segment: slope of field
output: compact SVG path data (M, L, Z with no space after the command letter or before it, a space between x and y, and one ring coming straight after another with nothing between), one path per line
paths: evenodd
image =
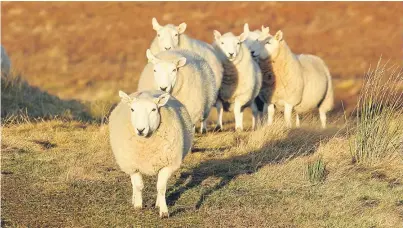
M167 195L167 201L171 215L169 219L159 220L158 211L154 206L156 194L156 178L145 177L144 210L134 210L131 204L131 185L129 176L121 172L114 161L109 145L107 127L73 122L49 121L44 123L9 126L3 130L2 151L2 227L119 227L283 227L363 227L400 227L403 222L403 163L399 160L377 167L367 168L352 164L348 147L349 141L342 123L332 124L326 132L311 126L319 123L305 122L302 129L285 130L281 121L275 126L263 128L255 132L235 133L231 132L213 133L197 138L192 153L186 158L182 168L170 179ZM313 184L307 178L307 164L321 157L326 165L327 174L325 182Z
M115 96L118 89L132 91L136 90L138 76L146 62L145 52L155 34L151 24L151 17L157 17L161 24L186 22L188 26L186 33L193 37L211 43L213 39L212 31L216 29L222 32L232 31L237 34L241 32L245 22L249 23L251 29L258 29L262 24L270 26L272 33L282 28L286 40L294 52L315 54L325 59L335 79L337 102L342 99L348 105L357 93L360 81L355 79L363 76L370 65L375 65L380 56L394 63L400 63L402 59L402 46L403 4L399 2L353 2L311 2L200 2L114 2L108 3L68 2L2 2L1 28L2 27L1 41L8 51L15 66L30 83L62 98L92 100Z
M1 78L1 227L287 227L387 227L394 228L403 225L403 128L402 89L403 76L393 64L401 65L402 53L403 3L379 2L352 3L344 2L315 3L275 2L140 2L1 2L1 43L6 47L14 66L14 74ZM162 24L188 22L187 34L211 43L213 30L241 32L246 21L253 30L263 24L271 26L272 32L282 28L285 38L294 51L319 55L327 62L333 75L336 93L336 112L329 116L328 130L321 129L317 115L303 115L301 128L286 129L280 112L276 112L275 124L250 131L250 116L244 115L246 132L233 132L233 116L224 125L225 131L196 135L192 152L186 157L182 167L169 181L167 199L171 218L161 220L154 205L156 193L156 177L145 177L144 206L143 210L134 210L131 204L131 185L129 176L120 171L114 160L109 143L108 127L104 123L120 88L129 92L136 90L138 76L146 61L145 52L155 33L151 27L151 19L155 15ZM347 109L352 109L357 100L364 74L370 66L375 66L382 54L384 61L390 59L388 64L378 66L360 96L366 95L368 104L362 100L356 116L343 115L340 110L342 100Z

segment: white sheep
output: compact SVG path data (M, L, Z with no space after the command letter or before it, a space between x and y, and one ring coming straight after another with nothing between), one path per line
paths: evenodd
M248 23L245 23L244 26L244 33L248 34L246 39L244 42L244 43L251 53L251 55L256 62L258 62L260 52L263 48L260 41L258 40L262 32L259 30L250 31Z
M263 74L271 75L271 88L267 94L268 105L267 108L269 124L273 123L274 109L274 105L284 107L284 114L287 127L292 127L291 120L292 109L295 108L296 114L296 126L300 126L299 114L309 111L317 107L319 108L320 118L322 127L326 128L326 113L333 108L333 91L330 73L324 62L318 57L310 55L294 55L283 38L283 33L279 30L273 37L269 33L268 29L261 34L259 40L263 41L264 49L260 54L260 67L265 69Z
M10 74L11 64L11 62L4 47L2 45L0 46L1 50L1 75L2 75L6 76Z
M261 88L262 76L258 64L253 60L247 47L243 43L247 37L247 33L242 33L239 37L229 32L223 35L214 29L215 40L213 45L216 49L224 68L224 74L222 84L218 94L219 99L223 104L220 108L219 115L219 124L218 128L222 128L222 110L223 105L227 111L233 109L235 117L236 130L243 130L243 112L244 108L251 106L253 115L252 122L252 128L255 128L255 124L257 113L257 109L254 100L257 96Z
M213 72L209 65L204 59L194 52L177 48L176 50L164 51L155 56L148 49L146 54L149 61L140 76L138 88L139 91L152 89L156 89L168 92L182 103L187 109L191 117L192 121L195 125L201 121L201 132L206 131L206 122L211 108L215 103L217 95L217 91Z
M109 127L111 147L116 161L122 171L130 175L133 189L132 203L136 209L142 209L142 193L143 185L142 174L149 175L154 175L158 174L157 187L157 197L155 206L159 208L159 213L160 217L168 217L169 215L165 197L167 182L169 178L180 166L185 156L190 150L193 137L190 117L183 105L178 101L167 93L163 93L160 91L151 91L137 92L129 95L119 90L121 101L112 112L109 119Z
M217 92L221 86L223 74L223 68L219 59L213 47L209 44L199 40L194 39L188 36L184 33L187 27L187 23L181 23L180 25L176 26L172 24L168 24L162 27L158 22L156 18L152 18L152 25L157 34L151 44L150 49L152 53L157 54L161 51L167 50L180 49L178 48L192 51L196 53L206 60L210 66L214 74L216 82L216 86ZM217 111L219 111L219 104L216 103Z
M244 42L246 46L247 46L251 53L252 58L259 64L259 56L263 49L264 51L264 45L258 40L263 31L263 33L268 34L270 29L263 26L261 27L262 31L258 30L250 31L248 23L244 23L244 33L249 34ZM263 114L265 107L267 110L267 103L268 95L270 91L270 88L273 82L272 79L272 72L267 69L267 64L262 64L261 68L262 76L262 85L259 94L255 99L255 104L259 111Z

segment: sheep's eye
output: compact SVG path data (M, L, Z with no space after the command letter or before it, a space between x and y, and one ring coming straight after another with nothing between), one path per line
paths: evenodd
M178 36L178 34L175 34L175 36Z
M225 43L221 42L222 45L225 45L223 44Z
M242 43L238 42L237 45L240 45Z
M153 71L156 72L156 70Z
M131 108L131 111L134 112L134 110L135 109Z
M176 72L177 71L176 67L174 70L173 68L173 72Z
M152 112L156 111L156 108L154 108L153 107Z
M160 34L156 35L159 37L160 37Z

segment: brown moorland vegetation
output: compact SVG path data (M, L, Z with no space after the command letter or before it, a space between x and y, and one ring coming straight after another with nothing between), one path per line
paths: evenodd
M403 222L403 77L401 70L402 42L402 3L367 3L219 2L210 3L170 2L135 3L131 2L97 3L83 2L24 2L1 2L2 43L6 48L13 63L14 75L1 78L1 109L2 125L1 158L1 226L6 227L236 227L400 227ZM272 30L282 29L293 51L319 55L327 62L334 77L338 110L330 117L328 130L321 130L316 113L303 118L301 128L286 129L280 114L276 116L275 124L269 127L264 125L256 131L232 132L233 122L225 123L225 132L213 132L196 136L192 153L187 156L180 170L169 181L167 196L171 218L161 220L155 207L156 177L145 177L143 210L134 210L130 202L131 185L129 176L121 172L115 162L109 144L108 128L105 121L120 88L129 92L136 89L138 73L146 62L145 51L154 35L150 22L153 15L163 24L171 20L175 24L186 21L188 25L187 33L196 38L212 42L211 30L242 32L243 22L248 22L253 30L262 24L269 25ZM341 99L350 111L359 100L359 109L352 115L340 113ZM250 126L249 118L245 116L246 124Z

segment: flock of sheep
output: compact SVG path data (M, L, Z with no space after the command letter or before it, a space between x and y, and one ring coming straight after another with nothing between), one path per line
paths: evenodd
M269 125L273 123L275 109L283 108L287 127L291 127L292 109L296 111L296 126L300 125L299 114L318 108L322 127L326 128L326 113L333 108L333 92L331 78L328 68L320 58L312 55L297 55L292 52L285 41L282 31L275 32L274 36L269 33L269 28L262 26L261 30L250 31L247 23L243 33L237 36L230 32L223 34L215 30L214 35L215 40L212 45L189 37L185 33L187 25L183 23L177 26L170 24L162 26L153 17L152 25L157 34L146 53L148 61L140 76L138 91L129 95L119 90L121 101L112 112L109 119L110 143L117 163L124 172L130 175L133 188L132 202L135 208L142 208L142 196L143 182L141 174L152 175L158 174L156 206L159 210L160 217L169 217L165 195L168 179L180 166L184 157L191 149L196 126L200 123L200 133L207 132L206 120L213 106L217 109L218 117L216 129L221 131L223 111L233 111L235 116L235 129L243 131L243 110L249 106L253 112L252 126L255 130L257 118L262 111L268 115L267 121Z

